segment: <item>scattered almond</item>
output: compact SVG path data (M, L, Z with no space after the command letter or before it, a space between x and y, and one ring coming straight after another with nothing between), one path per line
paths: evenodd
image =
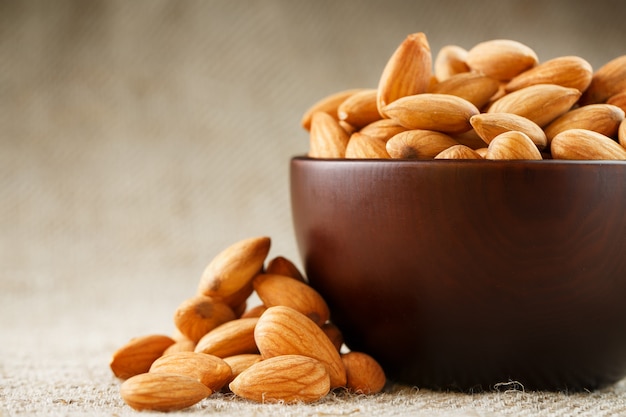
M330 380L324 364L313 358L301 355L283 355L274 357L255 363L239 374L229 385L231 391L240 397L262 403L310 403L318 401L330 392Z
M212 330L200 339L196 345L195 352L199 352L213 355L222 358L239 354L250 353L259 353L254 338L254 330L259 318L243 318L232 320L221 325Z
M230 366L220 358L216 356L202 353L192 352L181 352L163 356L154 361L148 372L155 373L176 374L188 376L196 379L211 389L212 392L218 391L227 381L231 377L232 373Z
M231 371L231 375L222 389L223 390L226 388L230 389L228 386L238 375L251 366L256 363L262 360L261 354L240 354L238 355L230 356L223 359L230 367Z
M249 285L255 275L261 271L270 248L271 240L267 237L255 237L239 241L226 248L211 261L204 271L199 283L198 290L199 294L210 296L217 299L231 296Z
M376 360L369 355L362 352L353 351L341 355L342 361L346 370L347 377L346 388L351 392L363 394L374 394L382 391L386 383L386 376L384 370Z
M174 322L176 326L183 335L191 341L196 342L212 329L228 321L235 319L236 315L230 307L221 301L217 301L211 297L200 295L196 295L185 300L179 305L174 314Z
M302 282L307 282L303 274L293 262L286 258L282 256L277 256L270 260L267 265L265 269L265 273L281 275L290 277Z
M253 283L256 293L266 307L281 306L285 306L293 308L315 322L320 327L330 319L330 311L323 297L314 289L308 285L302 282L286 276L271 274L259 274L254 278Z
M166 349L175 343L175 340L168 336L156 334L137 337L132 339L113 354L110 363L110 367L116 377L122 379L126 379L139 374L147 372L154 361L162 355Z
M254 335L259 351L264 359L290 354L309 356L318 360L324 364L330 377L331 388L344 386L346 382L345 370L338 351L323 331L317 324L301 313L289 307L281 306L275 306L267 309L260 318L254 331Z
M185 375L154 373L142 373L128 379L122 383L120 391L123 400L132 408L139 411L161 411L161 412L182 410L196 404L213 393L210 389L196 379Z

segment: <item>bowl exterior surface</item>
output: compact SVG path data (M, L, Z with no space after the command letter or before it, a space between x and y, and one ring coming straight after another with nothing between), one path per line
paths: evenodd
M596 389L626 377L626 163L585 162L316 160L300 157L292 159L290 167L292 213L297 243L310 284L325 297L350 349L364 351L377 358L392 381L435 389L484 390L515 381L530 390L569 390Z

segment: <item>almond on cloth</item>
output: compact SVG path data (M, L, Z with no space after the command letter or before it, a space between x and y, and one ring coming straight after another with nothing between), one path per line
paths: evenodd
M135 375L147 372L154 361L162 355L166 349L175 343L174 339L165 335L155 334L136 337L132 339L126 344L118 349L112 356L110 363L110 367L116 377L123 379L129 378Z
M232 372L231 368L225 361L218 357L202 353L192 352L181 352L163 356L155 361L151 366L149 372L154 373L176 374L189 376L196 379L208 387L214 392L220 390L225 383L231 378Z
M331 388L344 386L346 382L346 373L339 353L331 341L317 324L301 313L289 307L283 306L275 306L267 309L259 319L254 332L254 337L260 352L264 360L272 357L291 354L308 356L318 360L324 364L330 377Z
M259 319L257 318L240 318L225 323L212 330L200 339L196 345L195 352L199 352L213 355L222 358L239 354L250 353L259 353L255 342L254 333L255 327Z
M213 393L209 388L194 378L178 374L144 373L131 377L122 383L120 391L122 399L132 408L139 411L159 411L164 412L181 410L189 407L199 402Z
M261 403L273 403L280 402L288 404L297 403L312 403L321 399L330 392L330 379L325 367L320 361L310 357L301 355L282 355L263 360L252 365L238 375L229 385L230 390L240 397Z
M386 376L383 369L379 363L371 356L362 352L352 351L341 355L342 360L346 369L347 377L346 388L351 392L363 394L374 394L382 391L386 383Z

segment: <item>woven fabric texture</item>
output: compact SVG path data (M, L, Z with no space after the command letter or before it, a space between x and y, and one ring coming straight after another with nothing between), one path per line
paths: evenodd
M193 293L205 265L227 245L247 237L265 235L272 237L271 256L282 255L300 264L291 223L288 175L289 157L307 152L309 139L299 119L309 105L326 95L346 88L375 87L388 57L407 33L426 32L433 52L450 43L468 48L483 40L509 37L533 47L541 61L563 55L580 55L596 67L626 52L626 9L620 0L587 2L523 0L501 1L296 1L166 0L22 1L0 0L0 338L0 416L135 416L119 397L119 382L107 368L111 353L135 335L173 332L172 314L179 303ZM626 415L626 391L622 383L601 391L586 393L531 393L515 385L480 394L439 393L418 387L392 386L385 393L369 397L337 393L317 404L304 406L260 405L217 394L179 415L264 416L501 416Z

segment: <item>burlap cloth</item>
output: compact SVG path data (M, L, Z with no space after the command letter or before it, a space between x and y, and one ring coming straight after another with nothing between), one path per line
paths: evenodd
M178 304L193 293L202 270L216 253L239 239L259 235L272 236L272 255L283 255L300 264L291 225L287 172L289 157L307 151L307 136L298 123L303 110L322 96L345 88L375 86L384 62L408 32L426 31L433 51L450 42L467 48L485 39L513 38L532 46L542 60L568 54L584 56L595 67L626 52L626 14L623 2L517 1L504 2L306 1L15 1L0 1L0 415L82 416L89 415L123 416L136 414L119 397L119 383L107 367L111 353L132 337L148 333L173 332L172 313ZM337 393L317 404L305 406L259 405L218 394L180 414L311 416L417 415L421 416L572 415L626 415L626 391L622 383L595 393L532 393L513 385L482 394L439 393L408 386L391 386L384 394L368 397Z

